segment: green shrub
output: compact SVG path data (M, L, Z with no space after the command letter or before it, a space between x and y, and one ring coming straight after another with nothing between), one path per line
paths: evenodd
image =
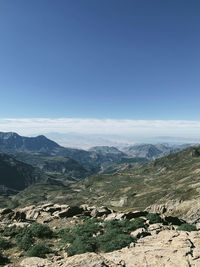
M115 220L106 221L102 224L96 223L99 221L91 219L92 220L85 220L84 224L79 224L70 229L67 228L57 231L57 236L61 237L60 245L67 248L66 249L69 257L76 254L81 254L87 252L91 252L100 251L109 252L115 250L120 249L130 244L134 240L130 235L130 231L137 229L137 227L142 227L145 221L141 219L142 220L136 220L132 221L126 220L119 221Z
M57 235L61 237L61 239L60 244L65 246L68 243L73 243L75 240L76 239L81 237L82 239L86 240L92 237L99 231L100 231L101 227L97 224L92 221L88 220L83 224L79 224L70 229L66 228L67 229L61 229L61 230L57 232Z
M54 237L61 238L65 237L65 235L66 235L70 232L70 228L62 228L64 229L59 229L54 232L53 235Z
M0 238L0 249L1 249L5 250L10 248L12 246L11 241L4 238Z
M33 223L29 228L31 233L34 237L43 238L51 238L53 233L51 229L50 229L48 225L36 223Z
M0 251L0 266L5 266L5 264L9 262L8 257L7 259L4 255L3 257L2 251Z
M197 230L196 226L188 223L183 223L185 224L181 224L177 229L178 230L191 232L192 231L197 231Z
M76 254L80 254L88 252L94 252L96 249L96 239L93 237L87 238L89 237L83 236L76 236L76 237L73 241L67 249L66 247L66 249L68 256L72 256Z
M117 220L107 220L109 221L105 221L104 224L104 228L107 229L119 229L120 231L120 229L123 224L123 222L119 223L121 222ZM124 219L123 221L125 221Z
M5 228L3 233L2 234L3 236L10 237L14 237L18 234L19 234L22 229L21 227L11 226L13 227L7 227Z
M25 251L27 250L33 245L34 241L34 240L30 232L25 232L27 233L22 234L24 235L18 234L16 237L17 244L18 246L21 250L25 250Z
M30 248L29 249L27 252L27 256L30 257L36 257L45 258L46 256L46 254L51 253L51 249L48 247L43 243L38 243L38 244Z
M135 228L135 230L139 228L141 228L145 227L145 222L147 222L143 219L141 218L137 218L133 221L132 222Z
M101 226L95 222L97 222L97 220L90 219L92 220L86 220L83 224L79 224L70 229L62 229L61 232L57 232L59 236L62 232L62 237L59 243L60 243L61 246L66 247L66 245L70 244L70 246L66 248L66 250L69 256L70 256L87 252L92 252L96 250L96 239L94 236L101 230Z
M132 221L126 220L119 220L121 221L115 220L111 220L104 222L104 227L106 230L111 229L115 229L115 231L129 232L133 231L139 228L141 228L145 226L145 220L141 218L136 218L136 219Z
M129 232L134 231L139 228L141 228L145 226L145 220L141 218L136 218L135 220L131 221L127 220L123 220L119 221L119 225L122 229L125 232Z
M73 228L71 231L72 236L86 236L90 237L95 234L99 231L100 231L101 227L96 222L92 220L88 220L83 224L79 224L74 227Z
M150 224L158 223L161 223L162 221L161 217L157 214L155 213L150 213L145 217L149 220Z
M104 222L104 230L103 234L98 236L97 239L97 249L100 251L109 252L120 249L124 247L129 245L130 243L134 241L134 239L130 236L129 232L136 229L136 225L134 221L124 220L119 221L117 220L111 220L109 221Z
M127 233L119 232L118 230L114 229L113 230L107 231L104 234L97 237L97 244L98 250L105 252L109 252L120 249L127 246L132 242L135 240Z

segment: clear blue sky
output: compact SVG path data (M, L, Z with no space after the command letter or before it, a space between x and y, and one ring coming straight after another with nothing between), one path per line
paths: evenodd
M0 118L9 117L50 117L55 118L59 117L139 119L180 119L191 120L199 119L200 107L200 1L170 0L163 1L158 0L51 0L0 0L0 111Z

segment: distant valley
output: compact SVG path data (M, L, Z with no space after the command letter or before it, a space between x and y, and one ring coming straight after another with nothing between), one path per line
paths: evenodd
M100 206L105 205L120 211L128 211L148 209L159 213L163 210L167 210L171 214L178 216L189 217L194 220L199 218L200 182L200 146L185 149L185 150L154 160L148 163L143 163L134 165L130 164L125 168L109 174L95 174L76 183L74 183L65 188L58 186L46 186L38 184L33 185L16 195L15 199L20 205L46 202L67 203L71 205L79 205L85 203L92 205Z
M91 260L94 267L94 260L102 266L123 266L130 261L130 267L134 261L141 263L141 254L144 260L147 254L144 248L151 252L152 259L156 259L157 251L161 251L169 258L169 248L171 248L170 257L173 258L175 249L182 252L181 261L187 260L186 249L191 253L190 263L197 259L192 244L198 247L200 216L199 202L200 198L200 146L188 144L179 145L157 144L142 144L121 148L105 146L95 146L87 150L75 149L63 147L44 136L32 137L23 137L15 133L0 133L0 205L1 231L1 245L9 244L0 258L1 263L16 263L21 262L19 266L32 266L36 259L41 266L46 266L46 260L54 266L91 266ZM106 260L106 265L102 264L109 255L119 262L115 265ZM52 249L41 254L41 250L47 247ZM99 252L105 257L98 261ZM163 256L159 258L161 262L166 262ZM49 229L45 237L41 234ZM187 231L185 236L183 240L183 231ZM76 261L75 265L71 265L71 261ZM123 254L124 261L119 260ZM44 261L39 257L47 257ZM163 244L162 251L159 244ZM39 244L40 239L44 243ZM154 248L154 252L148 248ZM85 252L93 252L91 255ZM81 257L85 257L84 263Z
M133 177L138 176L143 189L143 179L144 172L148 172L150 177L154 180L154 173L152 177L151 171L157 172L157 168L151 167L149 172L146 166L153 166L158 163L154 160L170 154L176 153L192 145L190 144L177 145L159 144L154 145L150 144L139 144L122 148L120 151L117 147L101 146L96 146L86 150L63 147L42 135L35 137L24 137L12 132L6 133L0 132L1 171L0 184L4 195L12 195L27 188L27 192L35 190L34 201L42 201L40 195L37 200L37 194L44 195L49 195L48 190L54 192L61 187L62 189L59 194L62 199L62 192L68 192L65 196L75 202L80 201L87 202L87 198L91 195L90 199L97 204L102 204L105 200L107 205L117 205L119 200L119 206L129 207L135 201L137 193L134 188L132 182L129 177ZM106 197L107 192L111 199L109 202ZM140 204L144 201L145 197L141 197ZM130 197L129 194L133 195L133 201ZM19 196L24 196L22 191ZM99 197L103 202L98 202ZM28 194L30 199L32 193ZM153 163L146 164L153 160ZM117 191L113 190L117 186ZM145 189L146 194L149 191ZM91 190L92 194L87 189Z

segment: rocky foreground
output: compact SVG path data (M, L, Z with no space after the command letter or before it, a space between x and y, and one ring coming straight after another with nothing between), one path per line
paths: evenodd
M67 205L59 205L51 203L39 206L32 206L21 209L4 209L0 210L0 248L2 239L10 241L10 246L1 248L2 252L0 258L6 262L0 266L31 267L41 266L64 267L77 267L81 266L86 267L144 267L157 267L161 266L172 267L200 266L200 227L199 223L189 225L184 221L178 218L163 214L161 215L149 213L146 211L139 211L123 213L114 211L105 207L96 208L85 205L75 207L71 207ZM63 237L54 235L61 229L70 229L77 225L83 225L86 218L90 220L96 218L92 225L98 225L99 229L92 237L97 238L103 233L106 223L112 222L126 222L126 237L130 237L132 241L126 246L122 244L122 248L106 253L100 245L100 250L93 252L88 252L81 254L70 256L67 248L71 245L60 246L60 241ZM29 250L19 242L20 233L18 229L31 229L35 223L41 224L49 227L51 234L51 238L47 236L42 239L45 244L49 244L50 249L43 258L34 256L30 256ZM43 235L35 234L32 247L40 241ZM130 228L131 222L137 224L137 229Z

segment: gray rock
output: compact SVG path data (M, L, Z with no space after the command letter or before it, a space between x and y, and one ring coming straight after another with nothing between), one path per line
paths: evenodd
M26 258L23 260L22 261L20 264L21 267L49 267L58 266L56 265L55 265L49 261L48 260L36 257L29 257L31 258Z
M72 217L76 215L82 214L83 210L83 209L77 206L72 206L74 207L69 207L66 209L59 211L55 212L53 215L56 217L64 218L65 217Z
M98 207L94 209L91 211L91 216L97 218L95 217L100 217L104 215L107 215L111 213L111 210L106 207Z
M146 235L145 233L147 233L146 229L144 228L140 228L130 233L131 237L135 238L139 238Z

